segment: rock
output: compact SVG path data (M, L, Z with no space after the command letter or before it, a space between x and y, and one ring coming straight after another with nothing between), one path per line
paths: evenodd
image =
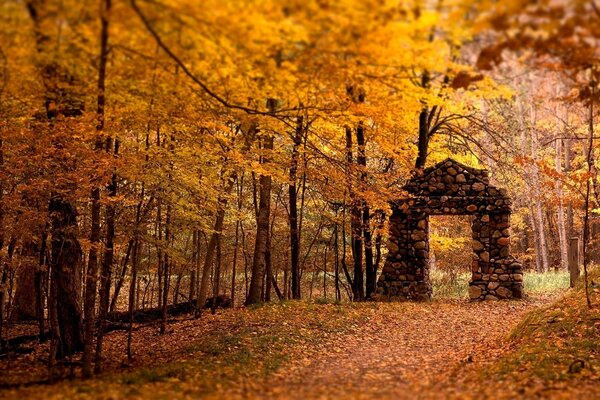
M455 179L457 183L466 183L466 179L464 175L462 174L458 174Z
M451 167L450 166L447 170L447 173L452 176L458 175L457 174L457 172L455 168Z
M502 237L497 240L497 243L502 246L508 246L510 243L510 239L507 237Z
M499 287L499 283L497 282L490 282L488 285L488 289L493 290L497 289Z
M493 295L486 295L485 298L485 300L490 300L494 301L499 300L498 297L497 297Z
M487 252L483 252L479 254L479 258L484 262L489 262L489 253Z
M422 230L425 230L427 227L427 220L423 219L422 219L417 223L417 227Z
M512 293L508 288L504 287L500 287L496 289L496 294L501 298L506 298L504 299L510 298L512 297Z
M472 247L475 252L480 251L484 249L484 245L478 240L472 240Z
M478 192L485 190L485 186L484 184L480 182L477 182L472 185L473 190L474 190Z
M412 240L417 241L421 241L426 239L427 237L427 236L426 232L422 231L414 231L411 236Z
M478 207L475 205L471 204L466 207L467 211L472 212L477 211Z
M510 277L508 274L503 274L499 276L499 280L504 282L509 281Z
M419 241L414 244L414 248L420 250L420 249L424 249L426 248L426 244L425 241Z
M478 299L482 294L482 289L477 286L473 285L472 284L469 288L469 298L472 299Z
M399 248L397 244L391 241L389 241L387 246L388 250L389 253L393 254L398 252L399 250Z

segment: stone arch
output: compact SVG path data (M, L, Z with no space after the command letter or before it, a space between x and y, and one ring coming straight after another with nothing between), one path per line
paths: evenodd
M473 261L471 266L472 278L469 284L469 297L473 300L487 300L523 298L522 264L510 255L510 225L511 203L504 189L498 189L490 184L487 170L470 168L451 159L446 160L422 171L405 185L404 189L409 193L409 197L392 202L392 214L390 218L388 253L381 275L378 280L377 297L382 300L431 300L432 291L429 276L429 215L472 215L472 231Z

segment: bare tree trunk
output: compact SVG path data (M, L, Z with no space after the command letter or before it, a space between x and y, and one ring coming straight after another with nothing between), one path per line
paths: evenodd
M591 297L590 298L588 279L588 265L589 261L588 246L590 238L589 217L589 208L591 185L590 180L598 178L596 176L586 178L586 186L584 210L583 239L583 260L584 282L585 292L588 308L592 308ZM592 174L592 170L596 169L593 166L595 161L594 152L594 106L595 84L593 81L590 85L591 92L589 108L588 126L589 134L589 140L586 159L588 168L588 173Z
M335 292L335 298L337 302L341 301L340 283L339 264L339 225L336 220L334 227L334 270ZM336 216L337 218L337 211Z
M10 263L12 259L16 242L15 238L11 238L7 248L7 252L6 259L0 260L2 262L1 266L2 272L0 275L0 349L2 349L4 344L3 340L3 326L5 318L6 310L5 312L6 300L6 292L9 268L10 268Z
M161 313L162 315L160 329L160 334L166 333L167 312L168 300L168 296L170 285L170 271L171 261L169 257L169 250L171 242L171 207L170 203L167 207L166 215L165 232L166 251L164 253L163 272L164 276L163 279L162 302L162 309Z
M94 334L96 323L95 313L98 272L98 254L100 242L100 187L94 187L92 193L91 218L92 222L90 238L91 245L88 262L88 271L86 277L86 291L84 311L85 318L84 325L83 377L88 378L93 375L92 364L92 358ZM103 143L103 133L105 122L105 93L106 69L108 54L109 21L108 16L111 6L111 0L100 0L101 7L100 16L101 27L100 36L100 52L98 70L97 93L97 108L96 113L97 121L95 151L101 151ZM100 352L96 354L97 360L101 359L101 342L97 348Z
M270 231L269 227L270 223L270 201L272 180L270 175L261 175L259 179L259 202L257 220L257 229L250 285L245 305L258 304L261 300L261 295L266 269L266 259L268 251L269 240ZM270 153L273 149L273 137L270 135L264 138L264 149L266 153L261 161L263 165L270 163Z
M352 281L353 297L353 301L360 301L364 300L364 287L362 263L363 259L362 247L363 243L362 238L362 215L360 207L360 202L356 195L352 186L353 166L354 165L352 151L352 133L351 128L346 127L346 149L348 182L350 197L351 215L351 245L353 258L354 274Z
M561 264L562 269L567 270L568 268L568 240L564 214L564 199L561 180L557 180L555 188L556 188L556 194L558 202L557 211L557 218ZM556 169L559 174L562 174L562 151L561 146L562 142L560 140L556 140L556 158L555 156Z
M196 294L196 285L197 287L196 280L196 270L197 260L199 256L198 251L199 250L197 245L198 239L198 233L195 228L192 232L192 255L191 266L192 270L190 272L190 279L188 297L189 301L194 301Z
M137 275L141 250L141 242L137 237L134 239L131 272L131 280L129 290L129 304L128 308L129 318L129 326L127 340L127 352L128 361L131 363L133 359L132 348L133 320L133 315L135 310L135 306Z
M81 266L82 251L75 233L77 227L76 218L77 214L72 205L59 197L54 197L51 201L49 207L50 215L54 217L52 222L51 275L51 282L54 304L52 305L56 310L57 329L51 329L52 332L56 332L60 335L55 339L58 343L56 357L61 359L70 356L83 349L83 336L80 298Z
M364 240L365 269L366 281L366 298L370 299L375 292L376 288L376 272L374 266L372 235L370 226L371 222L370 208L365 198L361 199L362 218L361 223ZM366 145L364 131L364 127L361 122L356 130L357 148L357 163L360 169L360 173L361 191L365 191L367 182L367 170Z
M34 277L35 291L35 300L36 316L38 323L39 335L41 337L45 330L44 306L43 285L44 276L48 277L44 272L44 266L47 266L46 254L47 250L47 236L46 227L44 227L41 238L41 245L39 254L38 265L36 269Z
M537 164L535 164L535 158L533 158L534 162L532 165L532 178L534 210L534 214L533 216L536 220L538 231L539 244L540 270L542 272L547 272L549 269L548 254L548 242L546 237L545 220L544 222L543 211L542 198L540 187L539 170ZM532 157L535 157L536 147L533 143L535 143L536 139L532 137Z
M297 117L297 123L292 153L289 175L289 179L290 183L288 187L289 207L290 246L290 258L292 286L292 298L297 299L301 299L299 262L300 246L300 242L298 226L297 193L297 171L299 159L299 153L298 149L302 142L303 124L303 116Z

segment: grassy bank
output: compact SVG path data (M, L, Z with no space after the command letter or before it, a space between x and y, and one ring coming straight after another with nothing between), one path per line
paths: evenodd
M590 276L590 292L594 306L591 310L587 305L582 282L573 290L568 291L562 298L551 305L531 312L511 333L507 339L511 350L483 372L481 377L484 381L500 383L518 395L550 397L572 396L573 390L580 396L600 396L600 303L599 286L595 283L600 281L600 272L597 268ZM559 284L565 278L555 277L534 277L529 278L534 284L529 291L535 291L541 286L552 287Z

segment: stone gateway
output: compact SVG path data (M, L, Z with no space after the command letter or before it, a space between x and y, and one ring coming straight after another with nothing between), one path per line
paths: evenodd
M390 220L388 254L380 277L378 281L376 298L380 300L431 300L432 291L429 275L429 215L464 215L471 216L473 259L471 267L472 275L469 285L469 297L473 300L490 300L523 298L523 284L522 265L510 253L510 222L511 204L505 190L490 185L487 171L468 167L451 159L421 171L404 186L410 196L393 202Z

